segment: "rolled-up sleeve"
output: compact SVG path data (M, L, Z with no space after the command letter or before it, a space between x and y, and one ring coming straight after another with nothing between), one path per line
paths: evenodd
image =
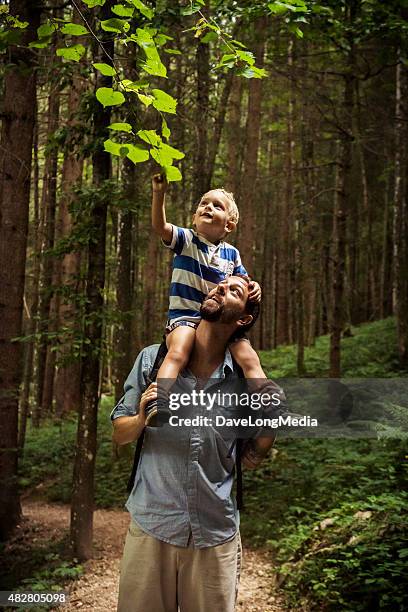
M167 243L162 239L162 244L177 254L181 254L184 248L190 245L192 238L193 234L192 230L185 228L179 227L172 224L172 237L171 242Z
M148 375L152 367L151 350L156 347L149 347L142 350L139 354L132 369L125 382L124 387L124 394L113 409L110 416L111 420L115 419L122 416L134 416L138 412L141 395L148 385Z

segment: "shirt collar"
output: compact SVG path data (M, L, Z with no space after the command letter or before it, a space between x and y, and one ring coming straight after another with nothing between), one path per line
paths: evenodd
M230 350L227 348L225 352L224 360L218 367L215 371L213 378L224 378L228 375L229 371L233 373L234 367L232 356ZM193 376L192 372L187 368L185 368L181 376L186 376L188 377Z
M197 231L193 229L192 231L195 236L202 242L208 246L211 247L220 247L223 243L225 241L221 240L217 243L214 243L208 240L203 236L201 234L197 233Z

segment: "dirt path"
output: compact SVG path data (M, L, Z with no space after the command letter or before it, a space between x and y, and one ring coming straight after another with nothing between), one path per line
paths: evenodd
M77 610L101 612L114 612L116 608L120 557L123 550L124 540L129 521L128 513L124 511L98 510L94 516L94 530L95 558L85 563L85 572L80 579L72 583L69 604L60 609L66 612ZM237 611L242 612L283 612L284 607L280 598L271 592L273 580L270 565L265 552L245 549L244 560ZM23 506L23 513L38 540L60 539L69 527L69 506L50 504L37 501L26 501Z

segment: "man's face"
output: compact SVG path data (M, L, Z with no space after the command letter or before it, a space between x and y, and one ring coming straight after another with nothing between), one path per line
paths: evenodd
M224 323L233 323L248 315L245 314L245 308L248 297L249 290L248 283L241 277L231 276L220 283L207 295L202 304L200 311L201 316L204 320L211 321L218 321Z

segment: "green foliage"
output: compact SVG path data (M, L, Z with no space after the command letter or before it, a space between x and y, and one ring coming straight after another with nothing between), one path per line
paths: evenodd
M81 44L78 44L68 47L56 49L56 55L62 57L67 60L72 61L78 62L81 58L85 52L85 47Z
M115 106L123 104L125 102L125 98L123 94L119 91L115 91L109 87L102 87L97 89L96 93L96 97L99 102L105 107L110 106Z
M99 71L102 75L107 76L113 76L117 73L116 69L111 66L111 65L104 63L92 63L93 67Z
M407 545L408 537L407 504L408 468L408 441L395 439L383 440L280 440L278 436L275 453L256 471L244 473L245 511L242 515L242 533L252 544L270 547L277 562L277 582L285 592L288 602L294 609L327 610L403 610L408 606L407 589L402 587L407 575ZM353 337L342 339L342 356L345 376L387 377L398 376L395 320L391 318L353 328ZM295 361L296 347L279 347L274 351L262 354L262 360L273 376L296 376ZM306 364L310 376L327 375L328 337L317 338L315 346L306 349Z
M394 318L390 318L352 328L352 337L342 339L342 377L383 378L396 375L398 371L398 359L396 339L396 323ZM271 352L260 352L262 363L265 369L273 378L297 377L296 360L296 347L287 345L279 347ZM305 365L308 376L323 377L328 376L329 348L329 335L317 337L314 347L305 347Z
M19 462L20 485L24 490L39 491L47 500L69 503L71 498L72 470L75 449L77 424L75 416L69 419L64 419L59 422L45 421L39 429L28 427L25 449L23 459ZM98 417L98 447L96 463L95 488L95 502L98 507L123 507L126 499L126 483L130 473L132 462L132 452L129 447L120 461L114 455L112 440L112 428L109 417L109 413L112 408L112 402L110 398L103 398L101 404Z

